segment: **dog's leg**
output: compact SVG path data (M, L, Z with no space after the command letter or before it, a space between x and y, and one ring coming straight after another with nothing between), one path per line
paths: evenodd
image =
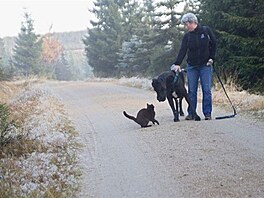
M178 112L175 108L174 102L173 99L174 99L172 95L173 91L174 90L168 89L167 90L167 99L168 101L174 116L174 122L175 122L179 121L179 117Z
M179 107L178 100L176 97L174 100L176 105L176 109L175 114L177 115L174 115L174 120L175 122L180 121L179 118Z
M180 116L184 116L184 113L182 109L182 103L183 97L180 97L179 100L180 114Z

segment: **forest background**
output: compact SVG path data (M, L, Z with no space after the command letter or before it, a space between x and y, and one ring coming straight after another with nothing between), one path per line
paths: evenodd
M30 13L26 12L18 37L14 38L7 37L0 40L0 80L7 80L30 75L44 76L51 79L64 80L81 80L93 75L100 77L129 77L133 76L152 77L168 69L175 59L180 47L182 36L186 30L180 23L181 16L187 12L194 12L198 17L199 23L209 26L214 32L217 38L217 56L214 64L221 72L221 78L226 82L230 80L242 89L257 93L263 93L264 89L264 12L264 2L260 0L227 0L223 1L213 0L154 0L143 0L139 1L131 0L96 0L91 11L96 17L96 21L91 21L92 27L80 32L58 33L48 33L44 35L35 35L34 30L34 24ZM184 62L181 67L186 67Z

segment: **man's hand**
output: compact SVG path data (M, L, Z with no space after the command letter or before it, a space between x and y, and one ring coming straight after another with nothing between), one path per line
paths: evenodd
M180 65L175 65L174 63L171 67L171 70L176 72L179 71L180 73L181 69Z
M209 59L206 65L208 66L212 66L213 62L213 59Z

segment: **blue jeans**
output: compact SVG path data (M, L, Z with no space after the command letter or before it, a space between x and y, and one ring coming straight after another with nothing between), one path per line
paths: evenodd
M192 104L195 110L196 110L197 104L197 93L199 78L201 84L203 97L202 100L202 109L204 116L211 116L212 108L212 95L211 91L212 83L212 72L213 74L212 66L203 65L199 66L192 66L188 64L187 65L187 69L188 89L188 94L190 98ZM190 108L188 108L188 114L192 116L193 116L193 114Z

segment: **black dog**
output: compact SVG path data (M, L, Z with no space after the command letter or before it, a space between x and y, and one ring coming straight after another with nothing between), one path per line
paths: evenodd
M153 79L152 80L152 86L156 92L157 94L157 100L160 102L166 101L166 97L172 110L174 116L174 120L175 122L179 121L179 112L180 114L180 115L184 115L182 109L182 99L185 98L189 106L192 110L193 113L194 111L194 119L197 121L201 121L200 117L199 117L191 104L187 91L184 84L184 79L183 72L166 71L168 72L164 72L157 77ZM175 110L174 100L176 105L176 109ZM180 113L179 111L179 104L180 103ZM179 102L178 101L177 99L179 99Z

